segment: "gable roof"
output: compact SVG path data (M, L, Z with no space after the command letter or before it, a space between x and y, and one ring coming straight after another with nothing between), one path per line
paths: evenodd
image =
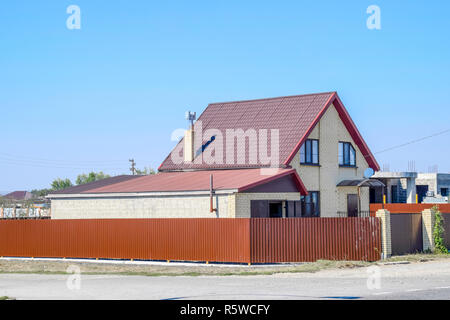
M341 101L336 92L321 93L252 100L218 103L210 104L200 116L197 121L201 121L203 133L209 129L216 129L221 131L224 138L227 129L241 129L245 131L249 129L267 129L270 136L270 129L279 129L279 153L280 167L287 167L303 143L328 109L330 105L334 105L340 117L356 144L362 152L370 167L378 172L379 166ZM255 164L248 163L248 151L245 164L227 164L224 155L223 164L189 163L174 164L169 154L158 169L162 171L167 171L191 169L251 168L267 166L259 162ZM177 145L184 144L184 139L181 139ZM270 152L270 140L269 138L267 150ZM235 144L235 154L237 154L237 144Z
M79 189L71 188L66 189L57 193L51 194L47 197L52 198L52 195L87 194L122 193L165 192L192 191L208 191L210 187L210 175L213 175L214 190L237 190L238 193L270 182L290 175L301 194L307 194L306 189L297 173L294 169L279 169L272 173L262 175L260 169L238 169L236 170L217 170L174 172L162 172L155 175L135 176L127 176L135 178L121 181L117 180L101 186L91 184L90 188Z
M32 194L30 192L26 191L15 191L10 193L9 193L4 196L6 198L14 200L27 200L31 198L32 196Z

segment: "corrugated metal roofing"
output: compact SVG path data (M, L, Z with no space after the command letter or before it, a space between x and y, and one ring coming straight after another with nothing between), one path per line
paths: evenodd
M291 175L298 188L299 192L306 194L307 192L297 173L294 169L279 169L278 172L267 175L261 173L261 169L241 169L239 170L219 170L199 171L177 172L162 172L155 175L137 176L132 176L132 179L114 182L110 180L110 183L97 186L91 184L90 188L86 187L82 189L70 188L57 193L60 194L87 194L110 193L129 193L152 192L196 191L205 191L210 189L210 175L213 174L214 186L214 190L223 190L236 189L240 191L263 184L288 175Z
M203 133L209 129L216 129L221 131L225 141L226 129L241 129L245 131L254 128L257 132L261 129L267 129L270 137L270 129L279 129L279 157L281 167L288 165L300 146L307 137L331 103L334 103L341 118L360 149L366 157L370 166L376 170L380 169L374 158L335 92L322 93L253 100L210 104L198 118L197 123L201 121ZM174 164L170 154L159 167L160 171L182 170L187 169L235 168L258 167L264 166L259 159L257 164L249 163L248 150L245 163L227 164L224 151L222 164L208 164L203 161L199 163L186 163ZM234 144L235 156L238 152L236 143ZM267 147L270 154L270 138ZM178 145L184 145L183 138ZM205 137L204 143L211 137Z
M140 175L120 175L88 183L67 188L63 190L53 191L49 194L73 194L82 193L85 191L110 185L143 177Z

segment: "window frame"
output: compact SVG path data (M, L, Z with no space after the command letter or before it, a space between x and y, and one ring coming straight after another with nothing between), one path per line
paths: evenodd
M319 166L320 164L319 139L308 139L307 138L300 148L299 152L300 156L300 164L302 165L306 165ZM314 144L316 144L317 148L317 152L315 155L314 150ZM314 159L316 155L317 156L317 160L315 163ZM303 158L302 156L303 153ZM308 160L309 157L309 162Z
M356 156L356 150L351 142L342 141L338 141L338 163L340 167L348 167L353 168L357 167ZM352 164L352 156L354 164ZM342 152L342 158L341 155L341 150Z

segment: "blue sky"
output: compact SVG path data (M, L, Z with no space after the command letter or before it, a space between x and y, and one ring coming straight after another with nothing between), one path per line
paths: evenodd
M158 167L175 143L169 139L172 131L187 126L183 115L187 109L202 112L209 102L259 98L336 90L374 153L381 150L450 128L449 113L450 84L449 1L268 1L62 1L9 1L0 5L0 106L2 147L0 151L0 192L47 187L57 177L74 179L79 173L95 170L113 174L128 173L128 158L135 158L138 167ZM415 160L417 170L427 171L429 166L438 165L441 172L450 172L450 132L421 142L375 155L380 164L389 164L390 170L406 170L409 160ZM381 30L370 30L366 28L367 7L374 4L381 8ZM72 3L81 8L81 30L66 29L67 8Z

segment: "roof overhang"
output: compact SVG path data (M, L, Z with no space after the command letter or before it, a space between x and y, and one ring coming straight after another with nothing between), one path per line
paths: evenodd
M357 179L353 180L344 180L337 184L337 187L385 187L385 185L380 181L376 179Z
M46 197L50 199L76 198L141 197L176 196L197 195L202 195L209 194L210 190L210 177L213 176L214 180L213 188L215 194L229 194L249 190L255 187L263 185L284 177L289 177L295 185L296 191L303 195L307 195L307 190L300 178L295 169L265 168L263 169L231 170L160 173L153 176L143 176L138 179L121 182L113 182L109 185L104 185L98 188L94 186L90 189L80 189L81 191L70 189L56 193L50 194Z

